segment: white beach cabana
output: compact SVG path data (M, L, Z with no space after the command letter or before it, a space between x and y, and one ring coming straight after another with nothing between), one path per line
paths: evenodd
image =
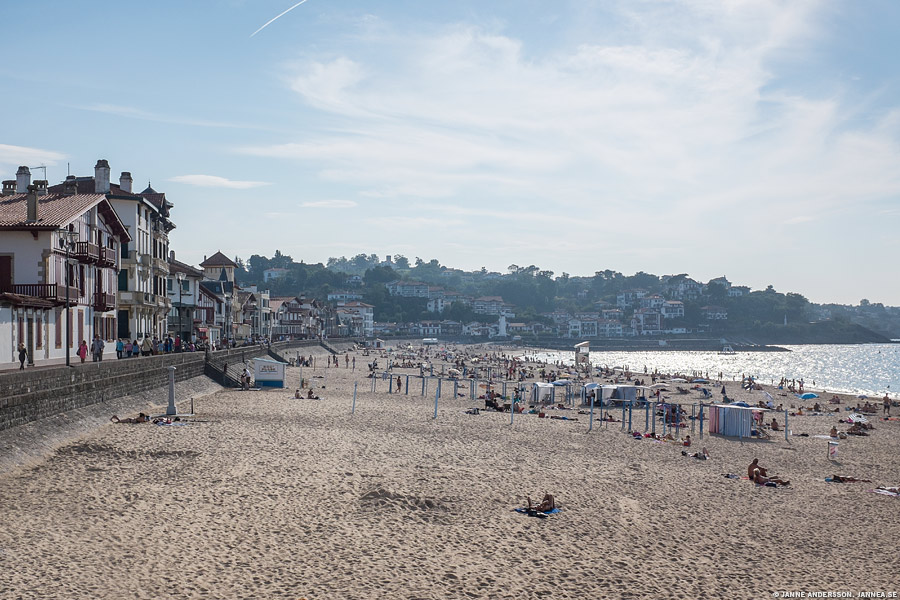
M258 387L271 387L284 388L285 370L286 363L268 359L260 358L253 359L254 367L254 379Z
M531 404L538 404L549 403L554 393L554 388L553 384L540 382L535 382L532 387L531 394L529 399Z
M765 412L764 408L747 406L714 404L708 406L709 424L709 433L733 437L751 437L754 427L754 413Z

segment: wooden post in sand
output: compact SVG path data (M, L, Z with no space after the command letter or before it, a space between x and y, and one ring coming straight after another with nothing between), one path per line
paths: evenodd
M655 438L656 422L656 413L657 403L653 401L652 406L652 415L651 432L654 436Z
M788 410L784 410L784 423L785 441L789 441L788 417Z
M389 380L389 393L392 394L393 394L393 377L390 377Z
M704 425L703 420L704 412L703 410L704 406L702 402L700 402L699 409L699 429L700 439L703 440L703 433Z
M589 424L589 432L592 431L594 418L593 419L594 405L594 398L595 397L591 396L590 401ZM584 388L581 393L584 395ZM602 414L602 409L601 412Z
M442 379L439 377L437 380L437 385L436 392L439 399L441 395L442 385Z
M504 399L506 398L507 394L507 383L508 382L504 381L502 383L502 395Z
M628 430L630 434L633 431L632 426L632 401L629 401L628 410Z
M438 409L438 404L440 392L440 386L438 386L435 391L435 397L434 412L433 419L437 419Z
M623 401L622 408L622 424L621 429L624 430L625 426L626 409L626 405Z
M355 409L357 394L357 382L354 382L354 386L353 399L352 405L351 414L355 414Z
M454 388L454 398L457 398L458 396L458 380L456 379L453 380Z
M374 394L376 387L376 378L374 372L372 375L372 381L371 390Z
M648 402L646 403L645 404L645 425L644 430L645 434L648 431L649 427L649 417L650 403Z
M406 375L405 396L409 394L409 375Z

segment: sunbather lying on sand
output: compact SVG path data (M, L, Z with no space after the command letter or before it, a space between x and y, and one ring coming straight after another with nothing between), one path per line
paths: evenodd
M150 421L149 416L141 412L138 416L134 418L130 418L120 419L114 414L109 420L114 423L144 423Z
M831 482L843 483L864 482L871 482L871 480L858 479L854 477L850 476L845 476L833 475L830 479Z
M697 459L702 460L709 460L709 453L706 447L704 447L701 452L696 452L692 454L688 454L686 451L682 451L682 456L690 456Z

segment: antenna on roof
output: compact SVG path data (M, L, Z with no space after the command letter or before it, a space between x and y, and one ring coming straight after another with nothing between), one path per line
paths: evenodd
M47 178L47 170L46 172L47 167L44 165L40 165L42 166L30 167L31 171L32 170L42 169L44 177L43 178L45 181Z

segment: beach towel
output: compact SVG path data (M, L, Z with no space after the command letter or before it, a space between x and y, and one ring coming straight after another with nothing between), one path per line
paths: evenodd
M900 493L886 489L882 488L875 488L877 489L869 490L871 492L884 495L895 497L900 497Z
M549 515L554 514L561 512L559 508L555 508L549 511L541 512L542 511L530 510L523 507L514 509L517 513L525 514L529 516L541 518L547 518Z

